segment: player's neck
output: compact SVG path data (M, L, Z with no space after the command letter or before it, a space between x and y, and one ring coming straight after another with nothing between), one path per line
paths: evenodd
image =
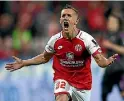
M75 38L79 31L80 30L76 28L76 29L68 32L64 32L63 30L63 36L66 38L71 40L71 39Z

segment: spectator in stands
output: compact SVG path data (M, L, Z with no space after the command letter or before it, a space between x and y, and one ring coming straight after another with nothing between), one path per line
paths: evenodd
M12 50L12 44L11 37L13 26L14 25L13 22L13 17L9 14L5 13L1 15L0 18L0 59L5 59L14 54L11 53L13 53Z
M57 20L58 20L54 13L53 14L52 16L51 14L50 20L52 20L48 23L47 28L48 26L48 33L50 37L56 33L60 30L60 25Z
M104 31L106 27L106 22L104 14L105 12L105 8L103 7L105 7L103 2L97 1L93 2L89 2L88 5L87 16L87 20L88 26L91 31L96 31L101 30L99 31Z
M13 17L9 14L2 14L0 17L0 37L5 38L7 36L11 36L14 23L13 25Z
M107 101L108 95L112 90L112 89L115 84L119 87L119 91L120 91L122 97L124 98L124 88L121 83L124 82L122 78L123 78L124 74L124 55L119 55L119 57L117 61L113 64L108 67L108 69L107 67L103 76L102 85L102 101ZM110 40L113 44L124 45L123 41L124 37L122 37L121 29L122 25L122 20L116 15L112 14L108 17L107 26L106 39ZM104 41L103 42L103 46L107 48L107 55L109 56L117 52L119 53L120 50L118 49L114 49L114 46L112 49L112 47L110 48L109 44ZM116 48L118 48L117 46Z
M16 27L13 31L12 35L13 43L13 48L15 49L15 53L18 53L19 51L20 55L23 50L23 53L28 54L30 53L30 51L29 53L31 45L32 38L32 34L30 30L28 28L30 27L31 23L31 16L27 13L23 14L21 17L20 16L18 21Z
M115 44L113 43L108 40L104 40L103 43L102 43L105 48L113 50L120 54L124 54L124 46L119 46L121 45Z

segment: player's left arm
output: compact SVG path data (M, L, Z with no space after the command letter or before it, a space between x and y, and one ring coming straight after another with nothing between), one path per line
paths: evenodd
M86 43L87 49L89 52L94 58L97 64L101 67L103 67L103 68L108 66L113 63L116 59L118 55L119 54L114 54L114 55L108 58L104 57L104 54L103 56L101 48L96 41L92 36L88 36Z
M106 67L113 63L116 59L118 55L119 54L115 54L107 59L107 58L102 55L102 53L99 53L93 56L95 60L99 66L104 68L105 67Z

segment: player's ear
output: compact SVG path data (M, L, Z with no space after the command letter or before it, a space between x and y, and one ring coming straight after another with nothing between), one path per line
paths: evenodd
M79 19L78 17L75 23L75 25L77 25L79 21Z
M60 17L60 21L59 21L61 25L62 21Z

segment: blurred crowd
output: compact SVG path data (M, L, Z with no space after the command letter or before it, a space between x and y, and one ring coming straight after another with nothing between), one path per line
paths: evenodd
M24 56L34 56L38 54L44 50L44 46L45 46L48 40L52 35L57 33L57 32L61 31L61 27L59 23L60 13L61 10L65 4L70 4L75 7L79 10L80 20L78 27L87 32L91 34L98 42L101 46L103 50L103 51L106 55L106 42L104 42L104 37L105 39L108 32L111 32L116 33L116 35L120 35L122 33L123 35L123 11L124 13L123 1L0 1L0 59L6 59L12 56L13 55L26 57ZM123 40L124 43L124 37L122 40Z

